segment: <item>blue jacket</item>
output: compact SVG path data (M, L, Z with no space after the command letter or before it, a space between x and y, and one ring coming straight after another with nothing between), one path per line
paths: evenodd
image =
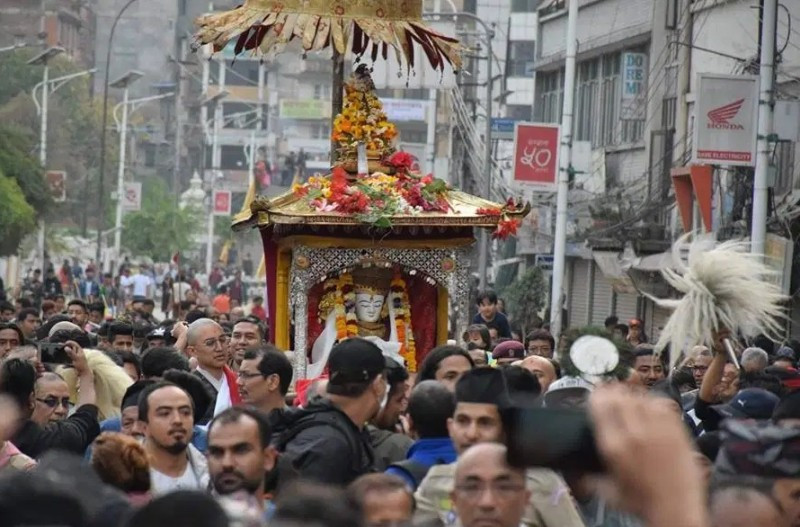
M410 448L407 455L407 459L414 461L428 468L438 464L449 464L455 462L458 457L450 437L444 438L435 438L421 439L414 442ZM412 489L415 489L420 482L415 481L410 473L398 467L390 466L385 473L398 476L405 480Z

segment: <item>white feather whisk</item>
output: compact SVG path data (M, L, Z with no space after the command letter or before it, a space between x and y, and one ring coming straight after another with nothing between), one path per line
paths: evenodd
M686 234L674 244L672 258L675 269L664 269L662 273L666 281L684 296L679 299L659 299L648 295L656 304L674 310L656 343L656 350L660 352L671 343L671 368L676 363L683 349L700 344L711 347L715 330L728 328L732 334L753 337L761 333L779 341L781 328L779 321L785 317L782 303L787 299L776 284L768 280L777 274L763 263L763 257L749 253L747 242L731 241L718 244L709 235L698 236L690 243L691 234ZM682 253L688 249L688 257L684 260Z

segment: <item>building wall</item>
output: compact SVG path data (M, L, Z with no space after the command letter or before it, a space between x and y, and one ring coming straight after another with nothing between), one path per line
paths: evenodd
M137 0L126 10L116 27L113 44L110 67L110 78L112 82L132 69L144 73L144 77L131 86L131 97L139 97L154 94L155 86L175 82L175 68L168 58L176 56L176 25L178 14L178 0ZM96 52L98 73L95 77L95 87L97 92L102 92L110 32L115 18L125 4L127 0L96 0L97 23L96 42Z
M87 69L94 65L94 42L96 26L95 15L91 5L78 3L68 0L4 0L0 5L0 47L23 43L29 46L53 47L58 46L63 47L67 56L77 64Z

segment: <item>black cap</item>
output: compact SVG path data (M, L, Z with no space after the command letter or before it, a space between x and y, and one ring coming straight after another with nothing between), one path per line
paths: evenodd
M328 361L328 365L330 377L329 384L336 385L342 385L352 383L367 383L385 371L387 363L380 349L372 342L359 338L350 338L335 345L332 349Z
M148 379L146 380L142 380L135 382L127 388L123 396L121 408L123 410L132 406L138 406L139 396L144 389L150 385L155 384L156 381Z
M488 368L477 368L466 372L458 381L455 390L457 403L471 403L492 404L502 408L510 406L510 399L504 374L498 369Z

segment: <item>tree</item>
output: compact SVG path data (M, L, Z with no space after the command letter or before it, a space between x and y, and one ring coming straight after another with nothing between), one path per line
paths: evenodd
M155 177L143 181L142 211L129 213L124 217L122 236L122 245L136 256L147 256L156 261L168 261L176 251L184 252L193 245L193 237L204 225L201 215L196 211L189 208L182 210L176 206L166 184L162 179Z
M33 208L37 215L42 215L52 207L52 198L41 167L37 159L29 153L34 150L35 143L31 138L21 131L4 124L0 124L0 168L5 176L16 181L25 199Z
M513 316L514 321L519 325L524 335L528 334L528 329L532 327L540 318L539 314L545 305L546 291L546 285L541 267L535 266L527 269L522 276L503 289L502 295L505 300L507 309Z
M15 179L5 176L0 171L0 195L3 201L0 207L0 256L6 256L15 254L22 239L34 229L36 224L36 213L34 209L28 202L21 188Z

